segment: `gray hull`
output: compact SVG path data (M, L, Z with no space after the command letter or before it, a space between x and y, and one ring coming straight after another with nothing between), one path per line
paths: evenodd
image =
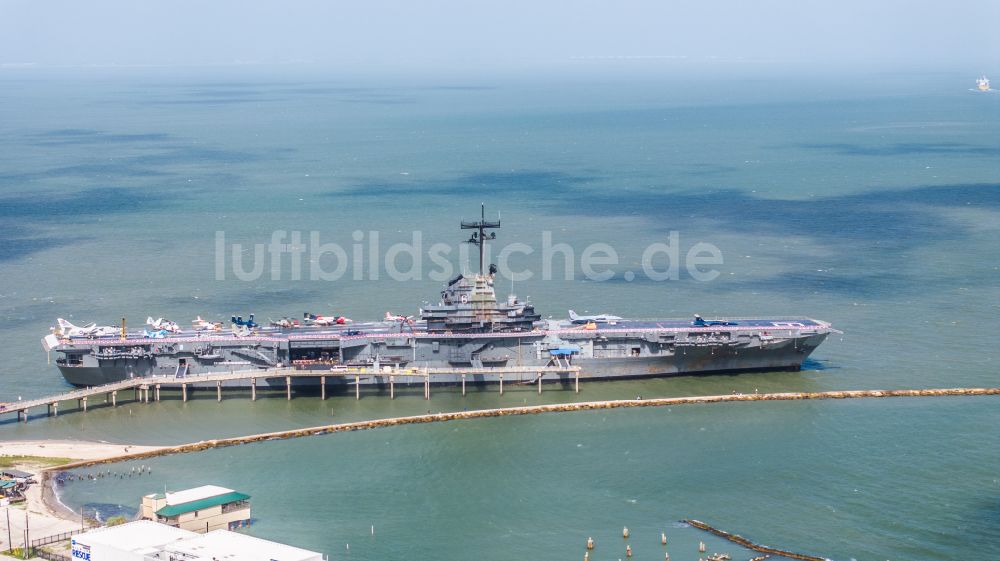
M624 340L624 354L637 352L638 356L594 357L594 350L566 358L564 362L581 368L579 376L581 380L600 380L671 376L728 372L799 370L803 362L829 334L824 331L742 346L727 344L664 345L649 343L650 337L638 338L630 336ZM511 339L499 337L488 342L478 340L470 348L467 342L454 342L441 359L433 357L442 353L441 343L419 344L413 341L403 349L408 352L378 353L379 345L364 344L357 356L365 360L354 362L378 368L379 364L420 368L452 368L455 374L435 376L433 384L461 384L463 368L498 366L545 366L553 364L550 355L536 352L542 336ZM94 386L136 377L165 377L182 378L187 375L259 368L264 370L281 365L281 361L215 360L200 362L195 351L190 356L180 353L137 359L124 358L99 360L92 355L81 357L81 364L57 366L67 381L75 386ZM464 377L469 384L499 383L500 377L494 374L470 373ZM366 375L359 378L362 385L389 386L388 375ZM532 383L538 381L535 375L523 374L513 378L508 373L505 383ZM541 381L572 383L572 376L547 374ZM311 370L329 370L331 366L320 361L295 366ZM332 390L339 384L353 386L354 381L332 376L327 382ZM318 386L317 378L296 378L295 387ZM423 384L423 378L396 375L395 382ZM270 385L284 388L284 378L267 380ZM463 346L479 351L478 357L474 351L462 355ZM488 347L493 355L483 356L483 347ZM247 385L247 380L228 384ZM247 355L246 348L241 345L242 355ZM389 359L380 361L379 356Z

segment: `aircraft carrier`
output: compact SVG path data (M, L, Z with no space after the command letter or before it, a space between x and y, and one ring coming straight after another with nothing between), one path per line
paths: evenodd
M469 383L497 383L502 375L490 374L490 367L578 366L580 379L608 379L669 376L702 373L783 370L799 370L805 360L834 330L829 323L805 317L639 320L608 316L576 316L563 320L543 320L532 305L512 295L498 302L494 288L495 266L483 267L484 244L494 239L501 222L486 220L484 212L479 220L461 223L462 229L473 230L469 243L479 245L479 273L457 276L446 284L438 304L421 308L418 318L387 315L384 321L357 323L341 318L326 318L306 314L302 321L285 320L266 326L235 316L229 328L197 318L192 329L182 329L173 322L148 320L154 331L128 331L120 327L74 326L63 320L42 341L45 351L56 354L55 364L68 382L77 386L93 386L135 377L183 377L198 373L290 367L333 371L361 366L374 373L359 380L361 384L385 384L378 372L387 368L453 368L455 376L438 376L435 383L459 383L467 369ZM299 378L297 384L315 384L315 379Z

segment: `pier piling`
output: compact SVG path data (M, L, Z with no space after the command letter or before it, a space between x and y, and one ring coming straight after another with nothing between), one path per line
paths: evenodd
M504 388L504 378L502 372L499 376L499 393L502 397L503 394Z
M188 398L187 393L187 384L181 384L182 392L182 400L183 402L187 402Z
M461 376L461 385L462 397L466 396L466 375L464 372Z
M161 392L161 384L157 384L154 386L155 390L155 401L159 402L161 399L160 390Z
M389 378L390 384L390 399L394 399L394 377L391 373Z
M355 378L356 400L360 400L360 374L355 374Z
M58 414L58 402L54 402L49 404L48 408L48 412L49 416L57 416Z
M221 381L217 381L219 382L216 382L217 392L217 401L220 402L222 401L222 385Z
M286 400L290 401L292 397L291 382L291 376L286 376Z
M574 374L575 393L579 393L579 370L576 370Z
M326 392L326 381L327 377L326 376L322 376L320 380L321 390L321 400L325 401L327 397Z
M251 399L252 401L256 401L256 378L251 378Z
M430 378L428 374L425 369L424 376L424 398L428 401L430 398L430 386L429 382Z
M117 403L117 390L111 392L111 397L112 407L116 407Z
M542 379L543 373L539 372L538 374L537 385L537 391L540 396L542 392Z

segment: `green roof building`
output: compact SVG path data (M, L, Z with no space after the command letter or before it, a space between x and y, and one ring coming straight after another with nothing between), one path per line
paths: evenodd
M218 529L226 529L230 530L251 524L250 496L230 489L213 485L207 485L178 492L154 493L143 497L141 507L141 518L196 532L206 532Z

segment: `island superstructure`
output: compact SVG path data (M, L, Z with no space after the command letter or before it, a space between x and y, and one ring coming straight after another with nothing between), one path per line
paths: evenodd
M543 320L532 304L512 294L498 302L495 290L496 266L484 267L484 245L495 238L501 220L487 221L483 210L479 220L460 223L463 229L474 230L468 242L479 247L479 270L476 274L456 276L447 283L437 304L420 308L419 319L388 314L382 322L317 321L317 317L306 313L305 326L285 320L263 328L250 319L234 318L230 331L198 318L193 329L182 329L162 319L151 323L171 328L139 332L122 329L78 328L64 321L41 341L46 351L57 353L56 365L67 381L78 386L93 386L136 377L182 377L200 373L261 369L291 368L329 370L360 366L373 373L358 380L362 384L385 384L379 374L384 368L451 368L455 376L438 376L435 383L457 383L468 370L470 383L498 382L502 374L491 374L491 368L572 365L580 368L580 378L601 379L651 377L702 373L800 369L805 359L834 331L829 323L805 317L782 317L706 319L625 319L610 315L574 317L566 320ZM315 380L300 378L298 384L315 384Z

